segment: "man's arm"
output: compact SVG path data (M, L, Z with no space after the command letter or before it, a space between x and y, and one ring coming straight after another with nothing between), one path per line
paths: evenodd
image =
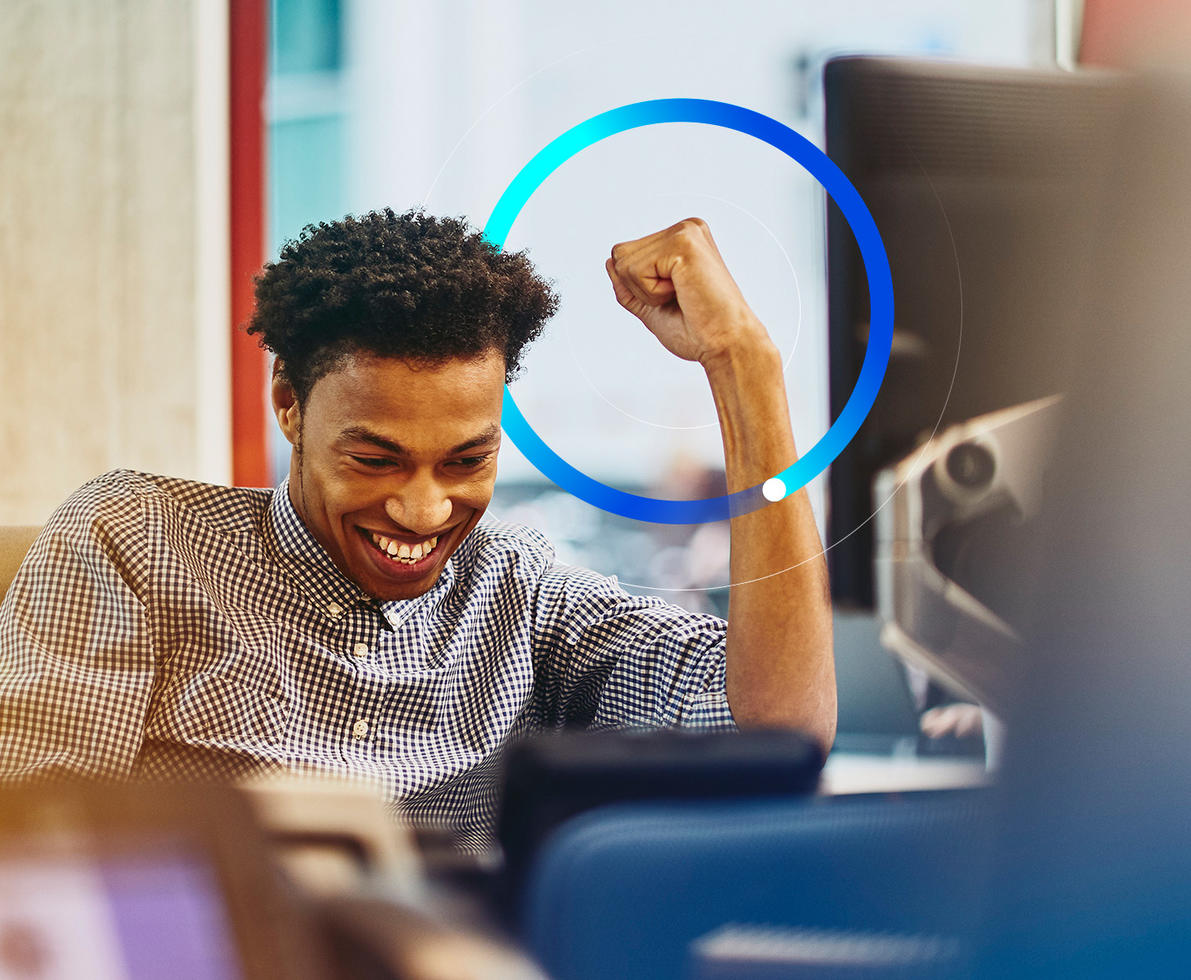
M653 235L615 246L606 266L619 303L639 318L672 354L702 364L712 389L722 431L729 493L759 484L795 463L796 455L779 353L731 277L703 220L689 219ZM731 590L727 644L727 698L739 727L792 727L808 732L829 749L834 736L836 711L830 596L822 548L805 489L731 521Z
M730 731L736 727L725 693L726 624L715 616L694 613L650 596L630 595L614 580L585 569L555 563L539 581L535 603L535 680L546 727L597 730L629 728L648 729L676 727Z

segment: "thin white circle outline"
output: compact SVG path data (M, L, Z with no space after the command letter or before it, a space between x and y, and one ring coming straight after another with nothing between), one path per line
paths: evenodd
M516 91L539 75L559 65L568 60L593 49L609 45L609 40L577 49L530 73L516 83L478 114L444 159L439 169L420 202L425 206L429 204L429 199L442 175L457 152L484 118Z

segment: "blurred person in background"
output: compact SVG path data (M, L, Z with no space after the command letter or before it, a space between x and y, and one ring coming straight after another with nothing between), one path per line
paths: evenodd
M653 554L647 569L647 578L658 590L674 592L673 601L694 611L726 615L728 600L730 533L728 521L708 521L696 526L667 524L656 525L651 529L659 548ZM726 477L722 468L709 467L685 454L677 454L669 463L654 492L655 496L665 499L693 500L713 498L727 493Z

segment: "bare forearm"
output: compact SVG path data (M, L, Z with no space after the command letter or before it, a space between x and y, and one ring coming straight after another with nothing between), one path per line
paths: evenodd
M605 265L619 303L643 322L669 352L703 365L713 391L723 435L729 489L734 491L757 485L796 461L780 357L728 271L704 220L692 217L647 237L615 246ZM822 550L806 493L801 492L731 521L731 591L727 645L727 697L739 725L796 727L813 735L829 748L835 728L835 691L831 631L831 612Z
M731 590L727 647L727 696L735 718L742 727L780 726L805 730L828 748L834 736L836 713L830 598L822 548L807 494L803 489L785 499L731 519ZM723 437L729 492L757 485L794 463L796 455L779 355L758 323L756 332L722 355L703 361L717 406Z

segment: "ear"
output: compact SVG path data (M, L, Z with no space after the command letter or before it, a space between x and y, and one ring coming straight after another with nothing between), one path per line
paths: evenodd
M298 445L301 427L301 412L296 394L290 382L286 379L281 361L275 360L272 368L271 395L272 406L282 432L286 439L294 446Z

